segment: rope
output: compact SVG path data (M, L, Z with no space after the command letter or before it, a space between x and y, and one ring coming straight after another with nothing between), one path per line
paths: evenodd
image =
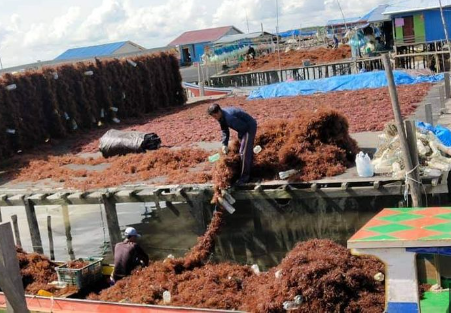
M426 196L426 207L428 207L428 202L426 190L424 185L421 180L419 181L416 180L409 176L419 168L419 165L416 165L413 169L405 173L405 184L404 199L407 205L408 208L409 206L409 199L408 197L410 189L409 181L411 181L420 185L423 190L423 192Z
M104 220L102 206L103 205L99 204L99 208L101 217L102 228L103 234L103 250L101 254L102 256L106 255L108 248L108 244L107 246L108 241L106 239L106 232Z

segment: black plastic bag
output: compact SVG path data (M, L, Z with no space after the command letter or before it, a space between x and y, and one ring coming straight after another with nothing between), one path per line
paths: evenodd
M161 144L161 140L157 134L153 133L145 133L133 131L121 131L112 129L103 135L100 140L99 149L105 158L118 155L125 155L131 153L142 153L148 150L155 150L159 148Z

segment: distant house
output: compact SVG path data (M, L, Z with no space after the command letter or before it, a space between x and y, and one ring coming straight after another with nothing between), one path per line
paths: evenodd
M99 45L69 49L54 59L55 60L91 59L95 57L103 57L119 55L138 52L145 51L146 49L130 41L123 41L119 42Z
M401 6L398 2L387 7L383 14L391 17L394 29L395 41L395 46L403 46L415 44L430 43L446 40L439 7L439 1L410 0L408 1L403 1ZM448 32L449 33L451 29L451 0L441 0L444 9L444 15Z
M361 17L353 17L349 18L345 18L329 20L326 25L326 29L328 34L330 35L337 34L342 34L346 33L346 30L349 29L366 24L366 22L364 19L363 21Z
M239 34L243 33L238 29L233 26L225 26L227 27L222 27L199 30L185 32L167 45L172 47L176 46L179 48L181 61L182 64L188 64L194 62L198 62L201 60L201 56L205 53L205 50L211 48L212 43L220 39L225 36Z

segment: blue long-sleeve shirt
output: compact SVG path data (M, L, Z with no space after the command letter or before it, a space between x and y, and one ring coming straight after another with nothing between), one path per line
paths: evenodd
M229 127L230 128L237 131L239 139L240 139L248 132L257 128L257 124L254 118L244 111L238 108L230 107L222 109L222 118L219 120L222 132L222 139L221 141L223 145L227 146L229 141L230 135Z

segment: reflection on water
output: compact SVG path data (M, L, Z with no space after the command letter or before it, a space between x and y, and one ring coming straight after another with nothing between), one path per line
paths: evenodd
M370 198L344 198L335 200L319 198L313 199L284 201L264 200L240 201L235 204L236 212L232 215L225 214L225 223L219 236L213 258L217 260L252 264L256 263L265 268L276 265L297 242L313 238L328 238L346 246L347 239L384 207L396 207L401 197L372 197ZM186 203L134 203L134 204L117 204L118 219L122 230L129 226L135 227L142 235L141 244L154 260L165 258L169 254L182 257L195 243L197 238L205 230L214 208L206 202L202 207L197 206L193 207ZM53 234L56 260L103 255L109 263L112 257L104 209L101 205L80 205L64 208L57 206L36 206L36 212L45 253L49 255L49 249L46 220L48 215L52 216ZM3 222L11 221L11 215L17 214L23 247L26 251L32 251L30 235L24 207L1 207ZM434 198L430 204L440 204L440 198ZM201 214L193 214L193 210L201 210Z

